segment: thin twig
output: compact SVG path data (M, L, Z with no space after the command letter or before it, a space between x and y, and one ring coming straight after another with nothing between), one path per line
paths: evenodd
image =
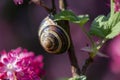
M81 73L84 75L86 74L88 68L93 61L93 58L89 56L90 57L86 60L84 65L83 65Z
M79 70L79 66L75 55L74 47L71 39L71 45L68 51L68 53L71 64L72 75L75 76L82 74L81 73L80 68Z
M93 57L90 55L94 53L87 53L89 54L89 58L85 60L85 62L83 66L82 67L81 74L84 75L86 74L87 70L91 63L93 63ZM84 27L81 27L82 30L85 34L90 42L92 46L91 45L92 48L96 47L96 45L93 40L89 33L88 33ZM88 45L87 44L87 46L88 46Z
M66 0L59 0L59 7L62 12L63 10L67 9L67 5L68 7L67 2ZM63 4L63 2L64 2L64 3Z
M33 3L42 7L49 13L53 12L51 11L53 10L46 5L44 3L42 0L30 0L30 3Z
M95 48L95 44L92 38L89 33L88 33L84 27L81 27L82 30L85 34L90 42L93 48L94 46Z
M70 37L70 42L71 44L69 50L68 48L68 53L71 64L71 68L72 74L73 76L77 76L80 75L81 71L80 71L79 67L76 56L75 57L75 53L73 43L71 37L70 31L69 22L68 21L64 21L64 26L67 26L68 30L68 33ZM59 0L59 7L61 11L62 9L62 11L66 9L67 9L67 4L66 0Z
M55 0L52 0L52 13L53 15L56 14L56 9Z

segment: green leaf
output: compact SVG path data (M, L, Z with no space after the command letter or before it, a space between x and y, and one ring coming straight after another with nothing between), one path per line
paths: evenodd
M81 27L82 26L88 22L89 18L89 16L87 15L81 15L77 16L78 18L78 20L76 21L74 21L74 23L78 23Z
M76 76L72 78L68 79L69 80L87 80L87 77L84 75L80 76Z
M91 35L95 35L99 37L105 38L107 34L108 36L109 33L109 29L110 31L109 25L108 27L107 22L109 17L105 17L104 15L101 15L99 16L93 21L91 26L90 33Z
M108 24L111 28L115 26L120 20L120 13L118 12L117 12L113 14L110 18L108 22Z
M58 15L57 13L54 17L56 21L61 20L68 20L73 21L77 20L77 17L72 11L64 10L65 11L61 11Z
M54 17L55 21L62 20L67 20L71 22L79 24L81 26L82 26L89 20L88 15L82 15L76 16L72 11L68 10L63 10L65 11L61 11L58 15L57 13Z
M120 34L120 22L119 22L111 29L111 33L106 36L106 38L110 39L113 38L119 34Z

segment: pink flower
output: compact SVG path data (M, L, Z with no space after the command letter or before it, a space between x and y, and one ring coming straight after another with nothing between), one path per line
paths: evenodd
M108 52L110 55L111 60L110 64L110 68L112 72L116 74L120 74L120 35L117 36L113 39L112 40L109 45L108 48Z
M116 12L120 12L120 0L114 0L115 4L115 10Z
M23 4L23 0L13 0L16 5L20 5Z
M35 56L33 52L28 52L26 49L18 48L14 50L12 50L9 52L8 53L4 51L0 53L1 57L0 55L0 80L8 80L6 79L13 80L41 80L41 76L45 75L44 74L43 68L43 64L42 59L43 61L43 56L40 55L36 57Z

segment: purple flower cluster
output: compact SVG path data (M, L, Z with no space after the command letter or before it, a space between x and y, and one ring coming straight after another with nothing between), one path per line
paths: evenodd
M23 4L23 0L13 0L16 5L20 5Z
M39 55L36 57L33 52L28 52L27 49L18 48L14 50L11 50L11 51L7 53L6 51L2 51L0 54L0 80L41 80L41 78L44 74L43 65L43 56Z
M120 0L114 0L115 4L115 10L116 12L120 12Z

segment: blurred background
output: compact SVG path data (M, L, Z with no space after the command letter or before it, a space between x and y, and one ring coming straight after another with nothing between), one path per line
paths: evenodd
M37 6L33 4L28 4L27 0L23 0L26 1L23 5L18 6L13 3L13 0L0 0L0 51L4 50L4 49L8 51L15 48L20 47L26 48L30 51L34 51L36 54L36 55L40 54L44 56L44 60L46 73L46 80L57 80L61 78L67 77L71 77L70 63L69 60L67 53L59 55L55 55L47 54L41 47L39 43L38 34L38 29L41 21L48 15L46 11L40 6ZM94 63L90 65L87 72L88 80L120 80L120 36L118 36L112 40L109 40L104 46L101 51L110 56L109 58L96 57ZM68 2L68 9L70 9L76 13L77 14L89 14L90 18L90 20L85 26L86 29L89 30L92 20L99 15L106 15L108 14L110 10L108 4L108 0L67 0ZM81 30L78 25L77 25L70 23L71 32L72 38L75 48L75 50L78 61L80 68L84 63L84 61L88 58L88 54L79 50L83 47L84 47L89 43L85 35ZM51 0L43 0L47 6L51 7ZM58 8L58 0L56 0L56 5Z

